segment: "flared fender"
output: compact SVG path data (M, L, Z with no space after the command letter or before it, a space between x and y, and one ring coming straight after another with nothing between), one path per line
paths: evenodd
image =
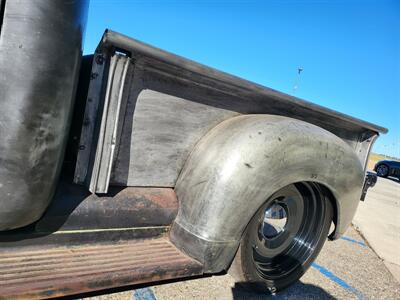
M273 115L246 115L232 118L221 123L214 128L200 140L186 162L176 184L176 192L180 204L179 211L171 232L171 239L177 246L191 256L204 263L206 272L219 272L228 267L237 249L244 229L256 211L274 192L291 183L309 181L319 183L328 191L327 195L334 204L336 212L336 228L333 237L337 238L347 229L354 215L360 198L364 175L363 167L352 148L337 136L317 126L291 118Z

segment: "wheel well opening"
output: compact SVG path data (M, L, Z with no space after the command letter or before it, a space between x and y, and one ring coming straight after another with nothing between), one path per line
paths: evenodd
M333 210L333 217L332 221L334 229L331 228L328 236L329 240L333 240L336 238L334 238L336 231L338 220L338 208L337 201L335 197L329 188L323 184L317 182L309 181L302 181L298 182L290 183L293 184L311 183L313 184L319 188L324 196L328 198L332 206ZM246 225L244 230L242 232L242 238L246 229L249 225L251 218ZM290 184L286 185L289 186Z
M274 282L274 286L279 286L280 282L286 282L288 274L292 274L293 281L297 280L307 269L317 256L329 234L330 225L337 222L337 218L335 198L329 188L319 183L305 180L289 184L281 188L271 195L253 216L242 238L239 250L230 270L240 279L244 278L249 281L256 281L260 279L267 279Z
M338 212L337 201L335 197L329 188L324 185L320 183L316 183L321 189L323 193L329 200L333 208L333 219L332 221L334 226L333 230L331 229L329 234L328 236L329 240L333 240L335 235L338 221Z

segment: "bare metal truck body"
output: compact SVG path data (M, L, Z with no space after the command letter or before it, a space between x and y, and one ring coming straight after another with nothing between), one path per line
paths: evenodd
M86 1L24 1L0 0L0 102L0 273L0 298L48 298L140 283L229 271L237 280L256 284L256 289L280 290L299 278L315 258L328 234L330 224L334 221L335 229L329 236L335 240L347 229L353 217L362 193L369 151L375 139L386 129L319 106L216 70L150 46L118 33L106 30L94 55L82 57L81 49L87 6Z

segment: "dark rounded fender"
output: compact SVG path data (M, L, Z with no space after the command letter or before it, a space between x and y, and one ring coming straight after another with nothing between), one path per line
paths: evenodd
M33 1L4 1L2 9L4 14L0 16L0 171L0 230L12 229L27 225L40 218L50 201L57 182L59 172L61 167L70 120L82 52L82 40L85 27L88 1L58 1L37 0Z
M257 210L274 192L287 185L295 182L310 181L319 183L329 190L337 211L336 237L340 236L349 226L358 205L363 184L364 172L359 159L349 145L333 134L321 128L305 122L285 117L272 115L247 115L232 118L219 124L200 140L186 162L176 184L176 192L180 204L179 211L171 232L171 239L178 247L193 257L204 263L206 272L218 272L228 267L234 255L246 225Z

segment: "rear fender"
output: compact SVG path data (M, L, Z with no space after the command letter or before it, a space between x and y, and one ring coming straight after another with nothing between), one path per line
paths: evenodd
M336 229L333 236L337 238L347 229L357 208L361 193L364 175L363 168L354 151L342 140L333 134L321 128L305 122L286 117L271 115L247 115L232 118L221 123L213 129L198 143L186 162L176 184L176 192L180 204L179 211L171 232L171 240L181 249L204 264L206 272L219 272L228 267L235 253L244 230L253 215L269 196L286 185L297 182L310 181L319 183L329 190L336 210Z

